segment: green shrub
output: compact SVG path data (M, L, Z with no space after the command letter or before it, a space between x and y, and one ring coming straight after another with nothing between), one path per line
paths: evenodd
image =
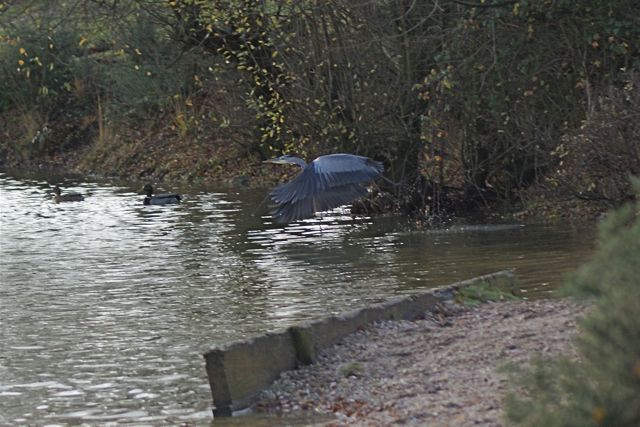
M600 228L598 249L592 260L577 272L567 283L565 291L576 296L594 298L593 310L581 321L577 359L560 358L551 360L540 360L531 368L522 370L514 376L519 391L508 398L506 415L510 422L522 426L640 426L640 317L638 312L640 305L640 202L628 205L611 214ZM635 180L636 191L640 191L640 180Z
M359 362L350 362L344 364L340 366L339 371L342 376L346 377L355 376L355 377L362 376L365 370L363 365Z
M467 287L461 288L457 293L455 297L456 302L470 306L476 306L487 302L508 301L514 301L520 299L512 290L504 289L487 282L483 282Z
M76 28L59 28L54 31L24 26L19 33L10 32L3 34L0 43L0 105L0 111L10 108L16 108L25 111L35 108L42 112L51 111L66 96L71 92L74 75L70 65L81 49L76 41L80 38Z
M621 88L611 87L594 102L594 108L580 128L564 136L561 142L552 152L554 160L552 171L546 178L546 186L559 197L573 197L610 207L620 205L633 199L634 193L630 175L640 175L640 74L631 72L626 75L626 84ZM624 77L622 72L619 77Z

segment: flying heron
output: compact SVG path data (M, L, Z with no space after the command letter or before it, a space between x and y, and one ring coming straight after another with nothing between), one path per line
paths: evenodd
M384 169L382 163L363 156L348 154L332 154L320 156L308 164L300 158L287 155L264 161L265 163L282 164L294 164L302 167L302 172L289 182L278 186L270 192L270 196L275 204L275 208L272 214L275 221L281 223L287 223L298 220L313 217L316 212L332 209L349 203L367 194L366 185L381 177Z

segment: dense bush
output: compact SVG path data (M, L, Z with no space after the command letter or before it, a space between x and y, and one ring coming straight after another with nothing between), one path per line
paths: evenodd
M640 318L637 311L640 303L640 202L628 205L609 216L600 228L598 249L593 259L569 280L565 290L571 294L594 299L592 310L581 323L581 329L578 341L578 359L567 359L541 360L532 368L519 373L516 392L510 397L507 408L508 419L514 424L524 426L603 426L630 427L640 425ZM640 192L640 181L636 180L636 190Z
M45 125L62 120L50 112L82 111L81 123L93 120L103 127L115 123L156 129L169 122L184 140L202 134L202 125L248 128L244 148L263 157L287 151L307 156L340 151L368 155L384 161L388 177L405 185L395 187L396 199L421 211L425 203L438 206L442 199L456 197L471 202L517 199L524 189L543 180L557 165L558 145L577 134L576 129L590 120L593 135L607 137L604 127L611 104L598 98L620 92L640 66L640 15L633 13L636 0L479 1L437 0L410 2L403 0L350 1L228 0L146 0L54 2L31 0L22 7L0 2L0 112L15 108L31 113L23 121L35 130L26 133L30 142ZM617 204L627 191L611 192L608 185L605 196ZM617 129L622 129L633 116L615 117ZM597 150L622 151L594 140ZM621 164L603 162L605 175ZM566 180L566 188L577 185Z
M0 118L12 137L0 142L0 150L23 162L44 156L49 158L95 142L101 143L119 128L153 129L160 122L169 122L179 133L186 133L197 120L190 116L190 108L208 80L216 77L220 68L213 57L204 58L201 51L194 49L187 51L172 37L171 28L165 22L173 16L167 4L160 2L127 1L110 3L90 1L68 3L34 0L21 5L5 5L0 8ZM198 110L192 113L208 118Z
M213 53L222 56L246 76L247 105L255 111L260 123L256 141L265 153L286 150L313 154L330 151L350 151L381 157L394 180L410 184L423 177L428 186L405 187L403 192L423 191L434 185L460 188L468 199L494 197L509 200L548 172L554 159L550 154L566 132L579 126L597 104L596 94L624 85L622 74L640 64L640 16L625 12L634 8L634 0L537 1L491 2L442 1L406 2L400 0L303 2L269 1L208 2L203 0L181 0L173 2L175 12L185 24L185 40L191 45L200 44Z
M26 15L16 17L0 36L0 111L3 127L8 137L0 142L0 151L8 153L21 161L28 161L43 154L73 146L75 142L89 123L80 120L80 129L72 125L73 119L91 107L90 88L83 83L87 69L77 70L84 48L79 43L81 31L76 22L60 25L52 25L53 13L37 19Z
M625 201L632 201L634 194L631 179L631 175L640 176L640 76L629 72L627 82L620 88L612 87L605 93L598 96L588 117L579 128L566 134L552 152L553 166L546 179L547 187L560 195L569 195L609 207L616 206Z
M462 181L467 193L492 193L509 200L515 192L535 182L548 171L553 159L548 155L558 144L564 133L579 126L596 104L596 94L624 86L624 72L640 64L640 16L626 13L634 2L625 0L607 1L588 1L525 1L511 2L508 7L466 9L467 13L459 17L457 30L448 34L439 54L437 64L421 85L423 94L430 101L425 122L428 126L443 129L440 134L431 133L428 142L454 166L446 179Z

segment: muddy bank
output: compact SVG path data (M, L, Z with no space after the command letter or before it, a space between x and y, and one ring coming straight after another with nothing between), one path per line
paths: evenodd
M305 411L335 415L337 425L366 425L495 426L502 425L502 406L507 387L506 375L498 369L507 363L524 363L535 355L573 354L572 340L577 332L576 319L586 311L585 307L568 300L540 300L493 303L471 308L449 303L428 318L415 321L380 322L369 329L356 333L321 354L316 364L286 373L267 391L255 406L255 410L277 414Z
M124 180L142 185L149 183L159 186L203 186L269 188L294 177L298 172L297 168L262 164L266 154L255 148L255 141L245 126L220 127L208 122L199 122L187 131L181 131L169 117L162 117L152 122L101 125L96 115L69 115L62 120L52 121L43 126L24 127L28 120L17 113L0 113L0 168L36 171L55 174L67 173ZM383 212L397 212L416 217L421 222L437 221L443 216L512 217L516 220L541 220L581 222L593 222L611 206L601 201L580 200L563 193L556 194L543 186L521 194L522 200L511 205L495 200L474 201L459 190L452 190L438 206L443 211L438 215L423 217L421 213L427 201L413 200L411 183L399 193L384 192L372 203L365 203L356 207L360 213Z
M125 124L105 130L99 126L95 116L71 117L64 121L52 122L41 129L35 127L26 132L22 120L8 118L9 114L0 114L0 128L4 136L0 139L0 168L36 171L55 174L68 173L105 178L119 179L138 184L152 183L156 186L203 186L268 188L293 178L298 172L297 168L262 164L265 154L253 148L253 141L244 128L220 128L204 122L184 134L175 128L175 124L166 118L152 124ZM542 186L523 192L512 205L499 200L486 200L482 203L467 197L461 190L451 191L439 205L440 214L424 217L422 211L427 212L426 200L413 200L411 183L395 195L386 188L375 201L355 206L359 213L397 212L416 217L420 223L436 222L447 216L475 216L487 218L511 217L519 221L570 221L574 223L592 223L613 205L600 200L581 200L563 193L558 194Z

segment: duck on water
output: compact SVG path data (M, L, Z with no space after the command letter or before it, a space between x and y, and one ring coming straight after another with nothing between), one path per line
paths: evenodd
M81 193L70 193L62 194L61 190L58 186L54 186L53 191L54 194L53 199L56 203L74 201L83 201L84 197Z
M178 194L163 194L153 195L154 190L151 184L147 184L143 187L143 191L146 193L146 197L142 200L144 205L157 205L178 204L181 200L181 196Z

